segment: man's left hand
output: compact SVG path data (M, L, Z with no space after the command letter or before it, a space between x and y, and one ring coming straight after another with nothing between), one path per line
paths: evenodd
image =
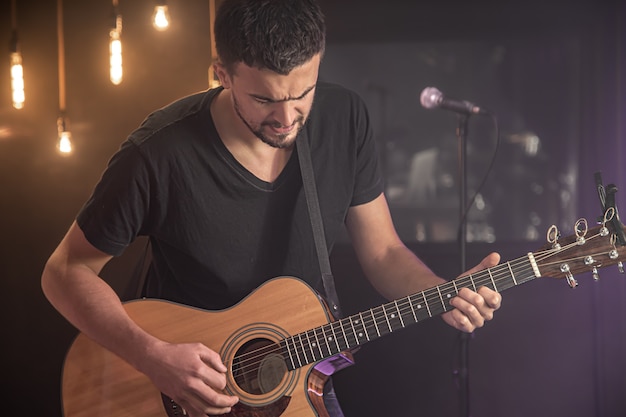
M480 287L477 292L464 288L459 291L458 295L449 302L455 309L444 314L442 317L446 323L459 330L469 333L483 326L485 322L492 319L495 311L500 308L502 296L497 292L486 287ZM482 262L462 275L472 274L483 269L492 267L498 264L500 260L500 255L496 253L492 253L480 261Z

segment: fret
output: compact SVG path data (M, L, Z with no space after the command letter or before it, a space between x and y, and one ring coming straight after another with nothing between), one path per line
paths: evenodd
M305 338L305 342L307 345L307 349L312 359L312 362L316 361L322 357L318 358L316 356L317 343L313 339L312 341L311 337L313 334L310 330L303 333Z
M474 292L477 292L478 291L476 287L475 283L471 274L468 277L472 285Z
M393 312L393 307L391 303L382 306L382 311L390 333L394 332L393 331L404 327L401 322L401 320L398 315L399 311L395 308L396 312Z
M382 312L388 327L390 333L393 332L393 329L386 311L384 305L382 305L381 308L382 308Z
M424 303L426 307L428 312L428 316L431 317L432 317L432 313L431 312L430 307L426 298L425 293L423 290L422 293L421 292L424 302ZM419 308L422 306L418 305L418 309Z
M515 269L517 276L512 272L513 270L510 265L510 262L507 262L513 278L514 285L517 285L527 282L536 278L541 275L535 275L540 272L536 268L532 254L528 254L528 257L523 258L524 264L519 264ZM512 285L510 285L506 288L510 288Z
M511 267L510 262L505 263L507 264L509 270L514 283L517 287L518 284L514 273Z
M298 352L296 342L294 337L289 338L291 339L293 348L292 352L291 352L297 361L297 367L295 363L294 361L294 368L303 366L302 365L302 363L298 354Z
M359 345L360 345L360 338L354 326L355 323L355 321L358 326L358 319L355 319L354 316L352 316L348 319L350 319L350 323L355 339L356 344Z
M333 353L330 348L329 346L328 339L326 335L325 329L326 325L315 330L316 332L316 338L319 330L321 333L319 338L318 338L320 345L320 351L323 344L324 348L325 346L326 352L321 355L325 357L331 356Z
M372 317L373 321L373 323L376 329L376 333L379 338L381 336L376 319L376 318L374 315L373 309L370 309L370 313Z
M319 328L320 331L319 336L320 340L320 344L324 346L325 353L324 356L325 357L331 356L334 352L330 349L329 342L328 338L326 334L326 326L323 326Z
M315 343L320 353L320 358L322 358L324 357L324 353L322 351L321 347L317 334L317 329L313 329L313 334L315 338Z
M387 306L390 312L388 316L388 320L391 324L392 330L398 330L404 328L402 321L402 317L401 316L397 304L395 301L392 303L388 303Z
M370 313L372 321L369 324L370 330L373 326L374 335L375 334L374 338L380 337L381 336L385 334L382 330L380 324L381 324L379 316L381 308L382 307L378 306L371 309L370 308Z
M291 364L291 369L296 369L297 367L294 360L292 353L292 351L289 346L289 340L293 338L288 338L286 339L285 340L285 347L287 352L289 356L289 360Z
M441 303L444 311L447 311L445 302L444 301L440 288L440 286L437 286L436 288L438 292Z
M304 362L305 364L310 363L310 362L306 354L306 350L304 344L302 340L301 334L298 335L300 345L302 349L302 353L304 357Z
M493 286L493 288L497 293L498 291L498 289L493 278L493 276L490 268L486 269L486 270L488 273Z
M367 332L367 328L365 325L365 324L362 313L359 313L360 321L362 327L366 337L367 341L371 340L370 339L369 333Z
M318 338L317 337L317 333L314 329L309 331L306 333L310 333L313 338L313 341L312 346L318 350L320 359L324 358L324 352L322 352L322 347L320 346L320 342Z
M394 303L396 310L398 314L398 319L399 317L400 323L402 328L406 327L403 319L402 314L398 305L397 301L394 301Z
M293 347L293 351L294 355L297 360L298 366L299 367L303 366L300 355L298 349L297 343L295 337L292 337Z
M457 286L454 279L453 281L452 279L451 283L453 284L455 291L458 296L459 292L459 291Z
M339 320L339 323L343 337L343 339L346 345L346 350L348 347L349 349L351 344L350 344L343 325L343 320Z
M432 317L429 307L429 306L424 298L424 303L414 304L414 305L416 309L415 310L417 318L418 321L423 320L425 320L431 317Z
M343 319L343 324L346 331L346 338L348 341L348 346L353 347L360 344L359 336L357 335L356 330L354 326L353 320L357 320L354 315L347 318Z
M444 284L439 287L444 289L444 303L445 301L447 307L450 307L450 303L451 299L455 297L458 293L458 291L456 291L456 285L452 282L448 282Z
M417 315L414 308L413 303L411 299L411 296L407 297L409 304L411 308L411 310L414 320L415 323L419 322L418 321Z
M332 337L330 340L335 342L335 344L337 347L337 352L334 353L336 353L340 352L342 350L339 345L337 339L334 329L331 322L330 326L326 326L326 327L330 327L332 333Z
M365 316L366 318L364 322L363 322L367 328L367 331L372 339L375 339L381 335L378 331L378 326L376 322L376 318L374 315L374 310L370 308L369 312L369 316Z
M387 312L388 304L378 306L378 311L377 315L378 319L378 323L380 323L381 336L388 334L393 332L394 328L393 317L393 313L390 314Z
M331 322L330 326L333 330L333 334L335 335L335 339L339 352L348 349L349 345L345 337L345 332L343 331L343 327L341 321ZM338 330L336 334L334 330Z

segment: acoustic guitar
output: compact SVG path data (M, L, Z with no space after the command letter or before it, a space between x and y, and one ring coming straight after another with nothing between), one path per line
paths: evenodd
M578 285L573 275L590 271L596 279L600 268L616 264L623 274L626 251L623 223L607 220L607 215L600 225L590 229L584 219L578 220L574 228L574 234L562 239L554 225L548 230L548 243L537 251L474 274L464 276L418 293L380 305L335 321L323 300L308 286L297 278L279 277L267 282L238 304L223 311L208 311L160 300L146 299L127 302L125 307L130 317L148 332L164 340L175 343L200 342L219 353L228 368L226 393L240 397L240 401L227 416L236 417L294 417L329 416L323 402L323 388L330 375L352 363L351 350L371 341L450 310L450 302L464 286L475 291L483 285L500 292L541 277L566 278L571 287ZM62 381L62 398L65 417L171 417L184 415L185 411L171 399L157 390L148 378L121 359L80 333L68 351L64 365Z

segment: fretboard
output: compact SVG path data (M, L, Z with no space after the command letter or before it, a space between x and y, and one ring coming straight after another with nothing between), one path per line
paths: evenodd
M475 274L467 275L423 291L373 308L327 324L292 336L281 341L281 351L288 368L292 370L318 361L359 346L427 319L444 313L452 309L450 302L462 288L468 288L475 291L484 286L499 292L532 280L539 276L531 253L526 256L483 270Z

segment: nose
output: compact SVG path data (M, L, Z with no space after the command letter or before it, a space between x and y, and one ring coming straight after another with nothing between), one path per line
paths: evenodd
M295 121L299 118L300 113L295 102L290 100L287 100L276 103L273 114L273 118L283 127L288 127L293 125Z

